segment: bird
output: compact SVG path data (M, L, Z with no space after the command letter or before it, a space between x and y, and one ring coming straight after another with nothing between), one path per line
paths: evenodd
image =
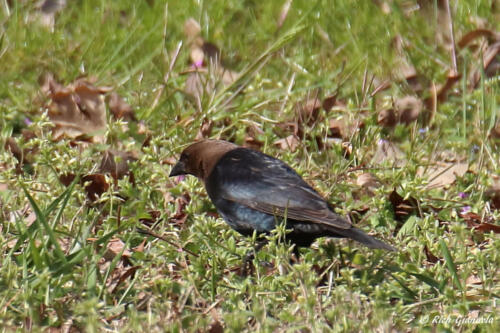
M254 232L261 236L271 233L281 221L285 221L287 231L286 240L295 245L294 251L299 247L309 247L317 238L324 237L347 238L352 239L370 248L397 251L394 247L383 242L354 227L350 221L336 213L331 205L292 168L283 161L253 149L242 147L230 142L222 140L205 139L191 144L183 150L177 162L171 170L169 176L193 175L202 181L209 197L220 215L230 227L245 236L252 236Z

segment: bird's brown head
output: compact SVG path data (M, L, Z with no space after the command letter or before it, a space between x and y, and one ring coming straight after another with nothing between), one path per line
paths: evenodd
M185 175L188 174L193 175L204 181L210 174L216 164L224 154L234 149L238 148L238 146L230 142L219 140L203 140L190 145L184 149L177 164L173 168L169 176Z

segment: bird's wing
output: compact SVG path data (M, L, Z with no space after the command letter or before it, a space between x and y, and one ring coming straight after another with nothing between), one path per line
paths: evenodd
M212 174L207 181L207 185L214 191L223 198L249 207L262 212L291 219L328 225L336 228L347 229L351 228L350 222L333 212L326 201L292 169L282 161L259 152L244 148L240 148L232 151L223 156L214 169Z

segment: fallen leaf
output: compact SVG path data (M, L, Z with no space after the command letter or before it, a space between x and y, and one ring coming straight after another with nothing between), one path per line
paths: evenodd
M393 190L389 196L389 201L391 202L395 215L395 219L399 221L403 221L407 219L411 215L416 213L418 209L418 204L417 200L412 197L405 199L398 194L396 190Z
M485 37L489 42L493 42L497 40L500 40L500 38L499 34L489 29L480 28L471 31L467 33L459 40L458 44L457 44L459 48L463 48L467 47L470 43L477 39L481 37Z
M418 119L418 117L422 110L423 104L421 100L413 96L405 96L405 97L397 99L394 103L395 110L399 118L399 122L407 125Z
M460 217L464 219L468 227L472 229L486 233L492 232L496 233L500 233L500 225L492 224L493 223L484 222L481 216L472 212L468 211L463 213L459 213ZM492 220L495 218L491 217L486 217L486 220Z
M48 106L48 114L51 121L56 125L53 131L53 135L56 140L66 137L73 139L89 136L93 137L93 141L102 142L103 140L102 132L104 132L107 124L106 115L106 109L104 101L103 94L111 90L106 87L95 87L89 81L82 79L78 79L72 84L66 87L62 88L57 84L48 82L51 88L49 95L51 101Z
M201 109L201 99L206 94L211 94L216 88L218 83L221 82L223 86L227 86L233 83L238 78L239 73L226 68L223 64L220 50L215 44L205 41L200 35L201 28L198 22L192 18L185 21L184 32L187 38L187 43L190 49L190 55L191 69L187 72L188 76L185 83L184 92L196 102Z
M363 173L358 176L356 180L356 184L361 187L368 188L378 188L380 185L379 179L370 173Z
M322 105L321 101L317 97L306 100L305 102L299 102L295 104L295 109L297 116L297 122L300 124L306 124L311 127L315 123L320 120L319 116Z
M484 52L483 55L483 66L484 72L486 77L492 77L500 74L500 40L489 46ZM479 69L474 71L471 77L471 87L476 88L480 82L481 76L481 70Z
M24 169L22 168L26 165L30 165L32 160L32 155L33 151L28 149L21 149L14 138L10 137L6 140L4 147L6 151L10 151L13 156L15 157L18 162L16 165L16 174L22 174Z
M284 136L289 133L292 133L299 138L303 138L304 136L304 132L302 126L298 126L300 125L295 121L287 121L285 122L281 122L277 124L276 125L273 129L273 131L276 135L280 137Z
M352 153L353 147L351 143L346 141L341 143L341 147L343 152L343 156L344 158L348 158L350 157Z
M325 111L328 112L335 106L337 105L337 94L334 94L323 99L322 106Z
M184 86L184 91L187 95L191 97L200 104L202 97L206 94L210 95L214 91L215 87L215 83L207 77L207 75L201 71L197 70L189 73Z
M112 92L107 98L108 107L111 113L115 119L123 119L127 121L136 121L135 114L131 106L127 103L126 103L124 99L115 92Z
M437 263L440 259L433 254L428 248L426 244L424 247L424 252L426 256L428 262L433 263Z
M417 171L417 175L421 177L429 180L429 182L426 186L427 189L434 188L445 187L454 183L457 177L461 177L467 172L468 168L468 163L459 162L451 163L444 162L440 162L433 166L425 168L420 166Z
M29 226L35 222L37 218L35 213L32 209L30 205L25 205L24 208L14 211L9 212L8 217L8 221L11 223L23 222L25 226Z
M223 333L224 331L223 325L220 323L221 322L216 320L211 323L208 330L209 333Z
M475 227L475 229L483 232L484 233L488 233L492 231L495 233L500 233L500 225L497 225L489 223L484 222Z
M193 18L190 18L185 22L184 27L184 34L185 34L187 38L191 40L199 36L200 32L201 32L201 28L198 22Z
M212 129L214 125L213 121L208 118L205 117L202 121L202 123L198 132L195 138L195 141L202 140L202 139L210 137L212 130Z
M403 166L406 162L405 154L393 143L389 141L381 139L378 143L376 152L373 158L373 162L376 164L381 164L385 162L390 162L394 166L399 167Z
M132 266L127 269L119 276L118 280L110 292L111 294L115 294L118 289L118 288L126 279L130 277L131 279L134 277L135 273L141 266ZM117 279L112 279L115 280Z
M132 249L134 252L138 252L143 253L144 251L145 245L147 241L147 238L144 238L142 242L137 246Z
M84 188L87 194L87 198L91 201L95 201L105 192L109 189L109 185L106 181L106 177L102 174L91 174L82 177L80 183ZM73 174L64 174L59 176L59 180L63 185L68 186L72 183L76 176Z
M129 169L129 163L137 160L136 154L129 152L125 152L113 150L109 150L104 152L99 171L104 174L109 173L116 180L120 179L127 175L131 177L130 181L134 184L134 180L133 173Z
M407 44L400 34L395 36L392 41L392 45L395 51L396 55L395 63L392 68L391 74L394 79L398 82L405 81L414 92L420 92L422 89L421 79L418 74L415 68L411 63L407 56L407 52L406 49L408 48Z
M168 220L178 225L180 225L184 224L187 219L188 216L186 212L185 213L185 208L189 203L191 199L189 194L187 192L185 193L175 199L176 209L176 211L174 215Z
M258 124L252 123L251 124L247 126L245 130L246 134L244 139L243 146L249 148L257 150L259 150L264 146L264 142L261 141L257 139L258 134L259 135L263 135L264 131L262 130Z
M255 150L259 150L264 146L264 142L261 141L255 138L248 135L244 137L243 147L250 148Z
M129 250L125 248L125 243L120 239L116 238L112 238L107 244L106 247L106 251L104 255L107 261L108 260L112 260L115 256L119 254L123 251L122 256L123 257L130 257L132 254Z
M485 191L485 196L490 202L491 208L496 209L500 209L500 183L498 182L492 186Z
M490 136L491 137L495 139L500 139L500 122L497 122L495 126L491 129Z
M388 109L384 109L379 112L377 119L377 123L382 126L385 127L394 127L397 123L397 117L395 112L394 109L390 108Z
M329 118L329 129L328 136L333 138L337 138L341 139L345 137L346 133L346 124L342 121L344 120L331 118L330 120Z
M48 28L53 31L55 23L55 18L56 14L62 10L66 5L66 0L45 0L38 4L38 12L34 15L33 19L39 22L43 26Z
M206 66L208 65L207 61L212 64L221 64L221 52L219 48L214 44L209 42L204 41L201 46L201 49L203 53L204 59L204 65Z
M151 228L152 226L160 221L161 213L159 210L149 210L148 213L149 217L143 217L139 219L140 222L145 225ZM169 202L174 201L174 199L172 195L172 200L167 201Z
M470 275L466 280L466 285L476 285L481 284L484 282L476 275Z
M461 78L461 74L455 73L452 71L450 71L447 77L446 83L436 88L437 94L435 98L436 98L438 102L443 102L446 100L448 92L460 79Z
M86 190L88 199L93 202L97 200L104 193L108 191L110 185L106 181L105 175L101 174L90 174L90 175L83 176L81 182L84 186L85 190Z
M177 159L175 157L171 156L170 156L168 157L167 157L160 162L161 165L175 165L177 163Z
M298 137L294 135L289 135L288 137L276 140L273 144L277 146L281 149L284 150L289 150L293 152L297 149L300 143L300 141Z

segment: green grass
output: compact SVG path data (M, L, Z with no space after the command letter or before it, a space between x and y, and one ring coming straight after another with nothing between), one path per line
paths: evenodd
M472 230L458 212L465 206L498 225L499 212L492 209L485 193L500 172L498 142L488 136L499 116L499 78L483 78L476 89L470 89L465 78L457 82L446 101L439 104L431 126L425 127L424 119L389 131L376 124L380 106L412 92L408 84L395 81L391 88L372 97L363 88L363 80L391 78L399 58L392 45L395 37L400 35L408 46L403 53L424 78L422 98L430 97L430 83L444 84L451 61L449 51L436 41L436 22L430 14L406 13L414 2L388 1L392 13L386 15L371 1L293 1L284 25L278 30L276 24L284 1L162 1L89 1L73 1L57 16L53 33L29 19L37 12L32 1L15 1L8 14L0 5L0 185L8 187L0 192L0 328L4 331L43 330L71 325L84 331L207 331L218 323L229 331L433 331L498 332L500 241L497 235ZM171 168L163 162L170 157L177 157L182 147L194 139L204 118L214 120L213 136L243 144L248 124L256 124L263 130L256 137L264 143L262 150L289 163L344 214L350 213L357 225L400 249L397 253L374 251L347 240L320 240L310 249L302 249L300 262L290 265L291 248L274 240L256 254L254 273L245 277L238 274L243 258L256 242L233 231L220 219L210 215L214 210L200 182L191 177L178 184L168 177ZM146 137L131 123L127 131L110 117L105 143L74 147L67 141L52 142L50 132L51 124L40 101L38 76L50 71L65 85L81 76L96 77L98 85L110 86L128 101L152 135L149 146L140 148ZM191 16L200 22L203 37L221 47L225 63L243 75L235 84L204 95L198 106L183 93L189 54L183 31L184 21ZM283 137L276 125L295 116L294 104L315 95L318 88L322 97L337 93L346 108L336 108L305 131L309 135L294 152L279 149L272 143ZM130 167L136 181L133 185L126 176L105 192L96 203L89 203L83 185L77 180L67 187L58 179L65 174L84 176L96 172L107 149L136 151L138 158ZM467 160L470 171L446 189L429 189L417 170L443 154ZM452 1L456 40L475 27L473 18L482 18L489 29L500 31L499 13L492 11L490 1ZM329 119L340 117L351 123L363 118L364 129L348 136L353 152L346 158L338 141L321 151L314 137L325 138ZM406 163L402 168L372 160L380 139L394 141L403 152ZM416 198L418 206L407 220L397 217L388 197L394 189L404 198ZM21 172L16 172L17 161L3 145L12 136L23 149L37 148ZM382 184L370 194L358 188L355 168L364 168L378 177ZM479 64L478 56L468 49L458 51L458 71L468 73ZM187 193L191 199L184 211L189 215L182 225L170 221L176 211L175 199ZM153 230L169 242L140 234L143 218L157 221ZM493 323L456 323L457 318L493 318ZM116 256L109 253L110 240L120 239L124 245ZM35 131L38 137L26 142L20 133L24 127ZM424 251L424 246L440 260L432 264ZM270 239L283 238L285 230L278 230ZM183 40L176 62L173 53ZM120 260L125 251L132 251L127 260ZM133 250L146 239L143 251ZM27 116L34 122L29 126L23 122Z

